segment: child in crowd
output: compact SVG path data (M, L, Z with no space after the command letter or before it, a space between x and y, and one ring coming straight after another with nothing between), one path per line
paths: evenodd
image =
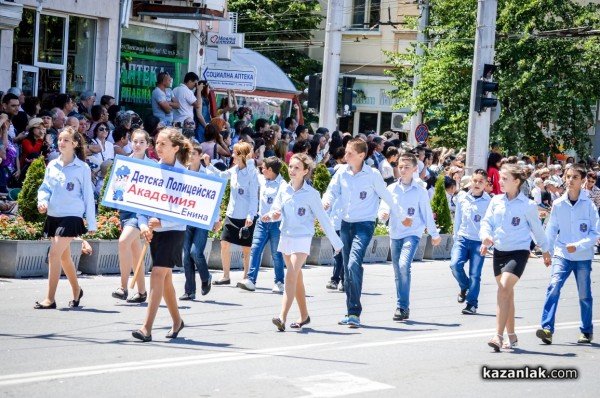
M545 262L549 264L551 260L543 228L538 219L537 205L520 193L520 186L527 177L521 166L508 164L503 165L499 174L499 185L504 194L499 194L493 197L482 221L479 236L482 242L480 252L483 257L490 246L494 245L493 260L493 267L498 287L497 298L496 323L496 334L487 342L497 353L502 348L512 348L517 346L518 339L515 333L515 320L514 287L521 277L529 260L531 237L532 232L538 245L542 247ZM503 344L504 329L508 334L508 342Z
M379 202L379 197L383 199L405 226L410 226L412 221L406 217L388 190L379 172L365 164L365 160L367 153L367 145L365 141L359 138L353 138L347 144L345 152L346 165L341 166L334 175L322 199L323 205L326 211L336 200L340 200L341 232L341 239L344 244L343 254L344 270L344 287L347 298L347 314L338 324L354 327L360 327L360 315L363 309L360 300L362 291L363 271L362 265L366 249L369 244L374 232Z
M585 182L586 171L581 165L574 165L568 168L564 176L568 192L554 202L546 230L546 238L553 253L552 266L552 273L544 305L541 323L541 328L537 330L536 336L547 344L551 344L554 331L555 316L562 287L572 272L574 272L579 295L579 300L582 323L580 328L581 334L577 343L591 343L593 339L592 304L591 281L590 276L594 251L594 244L600 236L598 211L591 200L586 194L582 194L582 187Z
M69 307L78 307L84 293L78 282L76 269L71 257L70 244L73 239L88 232L93 233L96 229L95 206L90 167L85 163L84 142L83 137L71 127L65 127L58 136L58 146L60 155L49 163L46 169L44 179L38 191L38 211L43 214L47 213L44 229L44 234L52 240L48 256L49 261L48 280L49 284L46 298L40 302L36 302L35 309L56 309L55 295L62 268L71 286L74 299L69 302ZM83 220L84 213L88 224L86 229Z
M279 331L285 331L285 325L288 313L295 298L300 311L300 320L289 326L293 328L300 328L310 323L310 317L307 310L305 289L303 281L302 267L310 251L311 242L314 235L314 219L318 219L327 236L332 243L336 252L342 249L343 243L335 232L333 225L322 207L318 191L308 185L305 180L314 164L311 158L305 154L294 154L291 158L289 167L290 183L280 190L270 211L261 218L265 222L281 220L281 237L278 248L283 255L287 270L285 278L285 288L280 316L272 319Z
M460 291L457 297L458 304L466 302L466 307L462 310L462 314L476 314L478 306L478 298L480 290L481 273L485 258L480 254L481 242L479 237L480 223L488 208L491 198L484 190L487 179L487 172L482 169L476 169L471 178L470 190L457 201L454 222L454 244L452 250L450 268L459 285ZM469 275L465 273L464 266L469 260Z
M172 270L175 265L180 265L182 261L182 251L186 228L185 224L138 214L137 216L142 238L149 242L153 265L150 280L150 294L146 318L142 327L131 333L133 337L144 342L152 341L152 329L161 300L163 297L173 321L171 330L166 335L167 339L177 338L178 334L184 327L184 322L180 315L172 279ZM190 143L177 128L168 127L160 131L155 139L155 147L157 154L160 159L159 163L177 169L185 169L189 158L189 154L192 148Z
M410 305L411 267L413 259L423 233L426 227L431 236L433 245L438 245L441 241L435 222L428 195L426 189L413 177L417 169L417 159L413 154L407 153L400 156L398 167L400 171L400 180L388 187L394 202L398 203L412 221L410 226L405 226L395 214L390 217L390 206L385 202L381 203L379 209L379 218L383 221L390 219L390 229L392 264L395 275L397 302L393 320L398 321L409 319L410 311Z
M282 161L274 156L264 159L262 166L262 174L258 175L259 187L259 215L254 232L250 254L250 265L247 278L237 283L237 287L250 291L254 291L261 263L263 250L269 241L275 275L272 293L284 293L284 262L282 254L277 249L280 239L281 232L280 231L281 221L262 221L262 216L270 212L275 199L280 189L283 189L287 184L280 174L282 165ZM255 160L248 160L248 167L253 167Z

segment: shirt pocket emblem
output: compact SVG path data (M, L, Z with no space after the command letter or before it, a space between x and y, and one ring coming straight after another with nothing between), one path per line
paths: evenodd
M359 195L360 199L362 200L366 199L367 195L367 192L365 191L361 191Z
M511 225L516 226L514 227L519 226L520 222L520 218L518 217L513 217L511 221Z
M474 221L478 223L479 221L480 223L481 218L482 217L478 214L475 214L473 218Z
M407 213L408 211L408 216L412 216L410 217L414 216L415 212L415 208L411 207L409 209L408 207Z
M267 199L267 203L270 204L274 203L273 202L273 198L272 197L268 197Z
M301 207L299 208L298 209L297 214L300 216L304 216L305 214L305 208Z
M588 231L588 227L586 223L581 223L579 227L579 230L584 233Z
M67 191L73 191L74 189L74 183L70 182L68 183L67 183L66 187Z
M242 188L238 188L238 193L239 195L243 195L244 193L244 189Z

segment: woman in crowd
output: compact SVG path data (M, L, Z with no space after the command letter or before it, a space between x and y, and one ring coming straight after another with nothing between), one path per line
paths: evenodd
M492 194L496 195L502 193L500 185L500 177L499 170L502 159L502 157L499 153L491 152L488 158L488 162L487 169L488 177L492 184Z
M141 255L142 249L140 242L140 231L136 213L124 210L119 210L119 216L122 230L119 240L119 262L121 277L121 284L119 288L112 293L112 297L132 303L142 303L146 301L147 297L144 275L142 272L138 274L136 281L138 292L128 299L128 286L129 276L134 266L138 261ZM137 129L132 134L133 153L129 156L132 158L147 161L152 159L147 157L146 152L150 138L147 132L141 129Z
M482 242L481 249L481 256L485 255L490 247L494 245L493 260L493 267L498 287L497 298L496 323L496 334L488 341L488 345L498 352L502 348L511 348L517 345L518 339L515 333L515 318L514 287L521 277L527 264L530 254L531 233L542 250L545 262L549 263L551 259L543 228L538 218L537 204L520 193L520 187L527 177L521 166L510 164L505 164L500 171L499 185L504 193L494 196L481 223L479 235ZM508 334L508 342L503 346L503 336L505 329Z
M282 220L281 229L281 236L278 249L283 255L287 271L285 278L285 286L281 311L278 317L271 319L279 331L284 331L288 313L295 298L300 311L300 320L291 324L291 328L300 328L310 323L310 317L307 309L305 287L303 282L302 267L308 257L314 232L314 222L316 217L333 246L337 255L343 246L342 242L336 233L333 224L323 209L318 191L308 185L305 181L315 163L307 154L294 154L291 158L289 167L290 183L280 190L275 200L271 211L263 216L262 221L266 222Z
M45 130L42 119L38 118L34 118L29 121L27 128L28 134L22 142L21 147L22 147L21 160L21 169L24 178L27 169L31 163L45 152L44 138L45 134Z
M212 123L208 123L204 131L204 137L205 141L200 144L201 145L202 153L210 156L211 161L220 159L222 157L231 157L230 153L222 139L222 137L216 127Z
M181 265L183 244L187 225L138 214L138 223L142 236L150 245L153 267L150 279L150 294L146 318L142 327L131 333L133 337L147 343L152 340L152 329L161 300L164 298L173 322L171 330L167 333L166 338L176 338L184 327L184 322L180 315L172 279L172 268L176 265ZM160 159L159 163L179 169L185 169L192 147L190 143L178 129L169 127L160 131L156 137L155 149Z
M51 239L51 244L48 256L48 291L45 299L40 302L36 302L35 309L56 309L55 296L62 268L72 288L73 300L69 302L69 307L78 307L84 293L78 282L76 269L71 256L70 245L72 239L88 232L93 233L96 229L95 204L90 169L85 162L84 139L77 131L70 127L65 127L59 135L58 144L60 154L58 158L51 161L46 169L44 179L38 191L38 209L40 213L47 215L44 227L44 235ZM84 224L83 219L84 213L87 221L87 229Z
M202 153L204 163L208 165L208 170L218 176L230 180L230 197L223 226L221 237L221 258L223 266L223 275L221 279L213 282L214 285L230 285L231 244L241 245L243 252L244 271L243 279L247 278L251 245L255 226L255 218L258 208L258 194L259 188L256 167L248 168L246 161L253 153L251 144L239 142L233 148L233 167L225 171L218 171L210 162L210 156L206 153Z
M17 159L18 153L16 146L9 140L8 133L10 126L10 121L7 113L0 113L0 189L0 193L7 193L9 184L11 177L18 180L21 172L20 167L20 163Z

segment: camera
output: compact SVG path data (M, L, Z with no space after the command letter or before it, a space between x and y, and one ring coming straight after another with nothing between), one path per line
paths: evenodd
M202 85L206 86L208 85L208 81L206 80L200 80L200 82L199 80L197 84L198 86Z

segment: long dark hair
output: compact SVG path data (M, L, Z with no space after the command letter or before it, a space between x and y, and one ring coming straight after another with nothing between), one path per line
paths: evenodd
M63 133L68 133L71 137L73 141L77 143L77 145L75 148L75 153L76 157L85 162L86 157L84 148L86 141L84 137L78 131L74 129L70 126L65 126L59 135Z

